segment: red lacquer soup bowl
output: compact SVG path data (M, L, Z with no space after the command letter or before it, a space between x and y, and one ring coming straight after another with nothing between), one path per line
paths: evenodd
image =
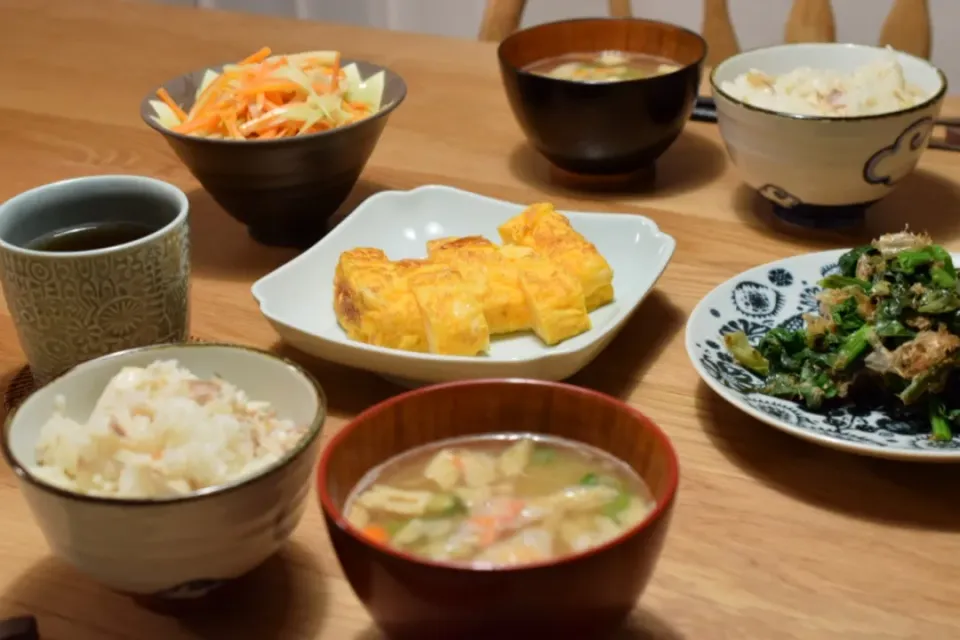
M614 630L635 607L654 570L667 532L678 483L678 456L664 432L642 414L610 396L565 384L525 380L481 380L442 384L408 392L376 405L345 426L327 445L318 467L318 493L331 541L350 585L378 624L391 638L497 638L538 633L544 637L595 638ZM630 465L648 485L657 506L642 522L600 547L547 562L500 569L476 569L424 560L370 541L346 521L343 510L350 492L369 470L410 449L448 438L507 432L526 432L551 435L582 442L609 453Z

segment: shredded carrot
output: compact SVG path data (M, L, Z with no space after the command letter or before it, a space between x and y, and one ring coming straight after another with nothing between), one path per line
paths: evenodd
M337 91L339 83L340 67L341 57L339 53L336 56L335 61L330 72L331 80L330 85L331 91Z
M390 537L388 532L384 527L377 525L369 525L364 527L362 531L363 535L370 540L377 543L384 544L388 542Z
M217 114L205 115L207 116L196 117L172 129L178 133L187 134L191 134L203 130L214 128L219 118Z
M282 80L268 80L262 82L242 87L236 91L241 95L255 95L259 93L288 93L305 92L304 88L294 82Z
M160 100L166 104L174 113L179 119L181 123L187 120L187 113L174 101L165 88L162 87L157 90L156 94Z
M239 126L241 134L246 135L264 130L276 126L278 118L282 115L283 110L282 106L270 111L258 117L248 121Z
M216 138L263 140L323 132L370 117L375 111L374 107L352 95L340 52L333 53L332 65L329 55L314 56L301 54L296 56L274 55L269 47L263 47L215 76L197 95L192 106L186 111L163 88L157 91L158 98L171 110L176 121L164 110L157 118L178 133Z
M252 54L238 63L239 65L254 64L262 62L271 55L271 49L268 47L264 47Z
M231 137L235 139L242 139L243 136L238 127L237 122L237 113L230 111L225 111L222 117L224 125Z

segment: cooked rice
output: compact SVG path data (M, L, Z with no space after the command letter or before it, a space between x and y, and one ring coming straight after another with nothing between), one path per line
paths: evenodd
M41 429L33 474L47 482L78 493L131 498L151 498L189 494L205 488L230 483L261 471L293 449L306 433L306 428L276 417L268 402L251 401L242 390L219 378L202 380L173 360L154 362L145 368L126 367L109 382L88 420L83 424L68 417L65 397L57 396L53 415Z
M924 91L907 83L902 67L893 53L857 69L851 73L804 67L776 77L754 69L720 85L722 90L731 97L753 106L785 113L834 117L850 117L894 112L917 105L928 97Z

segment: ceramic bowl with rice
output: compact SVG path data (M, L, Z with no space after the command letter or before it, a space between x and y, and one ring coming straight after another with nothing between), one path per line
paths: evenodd
M171 598L197 597L261 564L285 542L301 518L326 410L324 395L312 377L298 366L272 354L240 346L209 344L157 345L118 353L79 365L31 395L5 422L1 448L50 546L56 554L95 580L122 592Z
M775 46L748 51L728 58L714 68L711 80L721 134L731 158L745 181L773 203L776 213L788 221L809 226L840 226L861 220L867 207L890 193L900 181L913 171L928 142L948 88L945 73L927 61L892 49L860 45L828 43L807 43Z

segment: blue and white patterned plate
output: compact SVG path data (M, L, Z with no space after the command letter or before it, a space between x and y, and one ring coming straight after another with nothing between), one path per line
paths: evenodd
M826 275L837 270L837 262L845 249L793 257L751 269L718 286L697 305L687 323L686 348L694 367L706 383L723 398L748 414L778 429L819 444L854 453L885 458L945 462L960 462L960 436L944 443L930 441L927 421L904 419L884 411L839 407L820 413L809 412L797 403L770 397L751 391L760 379L733 360L724 347L723 334L743 330L754 345L770 327L799 328L803 326L802 314L817 311L816 293L820 290L816 283Z

